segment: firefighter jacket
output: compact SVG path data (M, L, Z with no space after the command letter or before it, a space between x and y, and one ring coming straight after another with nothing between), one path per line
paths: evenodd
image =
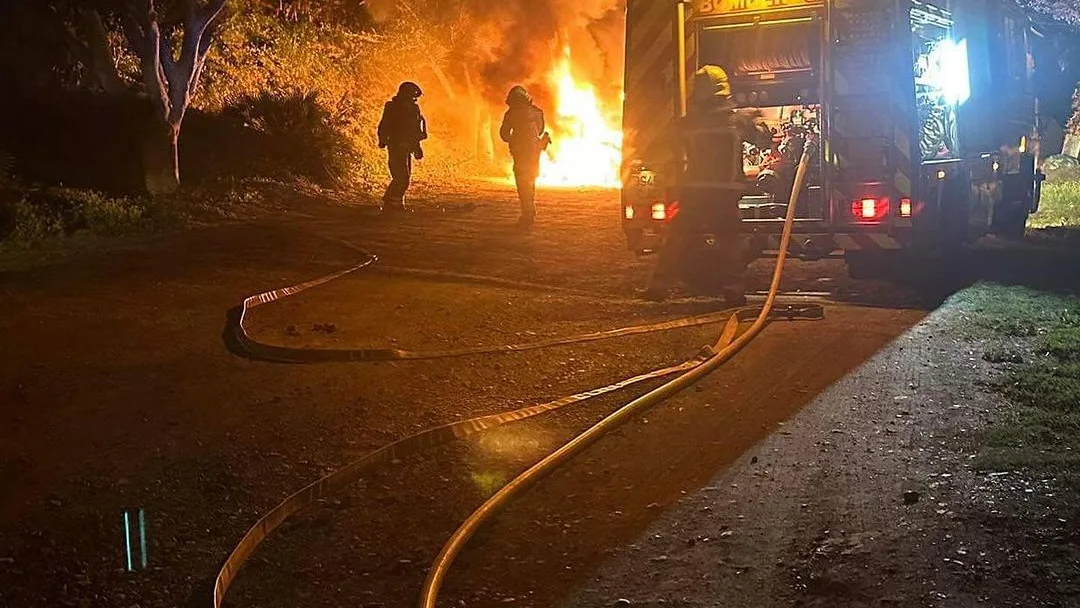
M743 179L742 166L742 141L764 148L772 146L772 132L758 120L755 113L736 112L730 103L719 101L697 108L680 121L678 131L687 158L686 177L693 182L733 182Z
M387 146L396 148L415 149L419 148L419 144L428 138L426 121L422 114L418 105L415 100L407 97L396 96L385 104L383 113L378 128L379 145L383 147Z
M545 123L543 111L534 105L530 103L512 105L504 115L500 131L500 138L508 144L511 155L515 157L539 157L544 147L543 135L545 131Z

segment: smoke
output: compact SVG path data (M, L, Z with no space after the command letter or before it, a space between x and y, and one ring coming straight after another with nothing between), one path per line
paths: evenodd
M594 82L609 80L621 67L621 38L611 44L610 30L621 23L621 0L482 0L470 3L477 7L472 17L485 31L486 36L480 38L481 44L473 46L466 61L474 65L487 88L486 95L495 98L513 84L525 84L543 97L547 84L543 79L551 65L561 54L561 47L568 44L573 54L575 69L581 71L580 76Z
M626 0L424 0L367 0L366 5L377 21L387 22L406 14L419 15L434 26L449 33L453 63L450 69L459 78L472 80L482 88L481 95L491 103L500 103L510 86L524 84L540 101L549 96L545 76L565 45L571 48L574 58L575 75L594 83L603 91L616 87L621 77L622 61L622 26Z

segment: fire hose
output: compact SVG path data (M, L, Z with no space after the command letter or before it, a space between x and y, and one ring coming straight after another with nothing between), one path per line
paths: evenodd
M418 607L423 608L435 608L440 588L453 562L478 529L517 496L607 434L648 410L692 385L729 360L755 338L765 326L778 293L791 236L798 201L809 162L809 146L805 146L796 174L770 288L763 306L750 327L736 338L740 320L737 314L730 317L716 343L706 351L710 355L687 372L634 400L600 421L510 481L486 501L459 526L435 559L423 586Z
M794 319L821 319L821 305L804 304L773 312L794 218L795 201L805 175L808 158L805 153L796 175L796 191L790 206L770 290L762 307L749 307L652 324L515 345L430 351L410 351L395 349L296 349L261 343L250 336L243 325L247 314L252 309L313 288L373 265L378 258L372 255L350 268L301 284L260 294L244 299L233 327L234 339L251 357L279 362L304 363L341 361L422 360L491 353L509 353L715 323L727 318L719 339L693 358L682 363L641 374L598 388L544 403L431 428L386 445L291 494L263 516L242 537L216 573L210 605L221 608L225 596L242 566L267 536L292 515L349 486L365 474L394 461L490 429L573 405L650 380L681 374L678 378L636 399L567 444L505 486L464 522L440 553L423 587L420 606L434 607L440 584L453 560L479 526L521 491L599 438L603 434L700 379L727 360L756 336L771 318ZM741 322L754 321L746 333L737 334Z

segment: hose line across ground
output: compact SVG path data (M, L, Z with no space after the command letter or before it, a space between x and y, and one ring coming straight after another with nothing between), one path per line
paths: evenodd
M400 459L505 424L520 421L645 382L680 374L677 379L635 400L548 457L503 488L462 525L438 557L422 592L421 607L434 607L438 588L453 558L484 519L528 485L594 440L590 433L605 424L619 424L642 408L641 403L653 404L706 375L752 339L769 320L815 320L824 317L820 304L800 304L773 311L784 257L780 255L770 291L763 307L747 307L652 324L522 344L433 351L409 351L394 349L299 349L261 343L249 335L243 323L250 310L319 286L375 264L377 257L372 254L355 266L300 284L245 298L231 333L252 358L277 362L306 363L340 361L424 360L494 353L510 353L702 325L726 321L719 340L688 361L647 372L602 387L547 402L492 415L482 416L428 429L386 445L291 494L259 519L243 536L216 573L210 606L221 608L227 592L243 564L275 529L291 516L355 482L364 475ZM782 255L790 238L791 218L785 225ZM753 326L739 336L740 323L754 320ZM801 163L799 176L806 172Z
M546 348L705 325L723 322L731 315L731 310L686 317L662 322L517 344L422 351L385 348L351 349L295 348L259 342L247 332L245 320L252 309L295 295L370 266L378 260L373 255L353 267L297 285L267 292L246 298L240 308L239 318L233 328L234 337L247 354L259 360L292 363L337 362L367 362L401 360L420 360L441 359L473 355L521 352ZM792 308L806 310L808 305Z
M436 608L438 593L453 562L479 528L523 492L607 434L637 416L692 385L730 359L749 343L764 329L777 296L790 242L798 201L810 159L809 146L805 146L796 174L792 194L789 201L780 245L769 291L764 304L750 328L736 338L740 319L738 314L731 315L716 343L705 351L707 357L679 376L629 403L591 427L509 482L486 501L461 524L444 546L434 561L423 586L418 606L422 608Z

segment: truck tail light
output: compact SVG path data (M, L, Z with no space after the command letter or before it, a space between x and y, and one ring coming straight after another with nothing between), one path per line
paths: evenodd
M913 213L913 207L912 202L910 198L901 198L898 211L899 217L904 218L911 218Z
M890 205L888 198L863 198L852 203L851 211L854 218L857 222L868 223L879 222L888 215Z
M678 201L669 197L665 202L656 202L651 205L650 216L653 220L660 221L670 221L679 213L679 206Z
M633 220L635 216L635 209L631 206L624 206L624 216L626 220Z

